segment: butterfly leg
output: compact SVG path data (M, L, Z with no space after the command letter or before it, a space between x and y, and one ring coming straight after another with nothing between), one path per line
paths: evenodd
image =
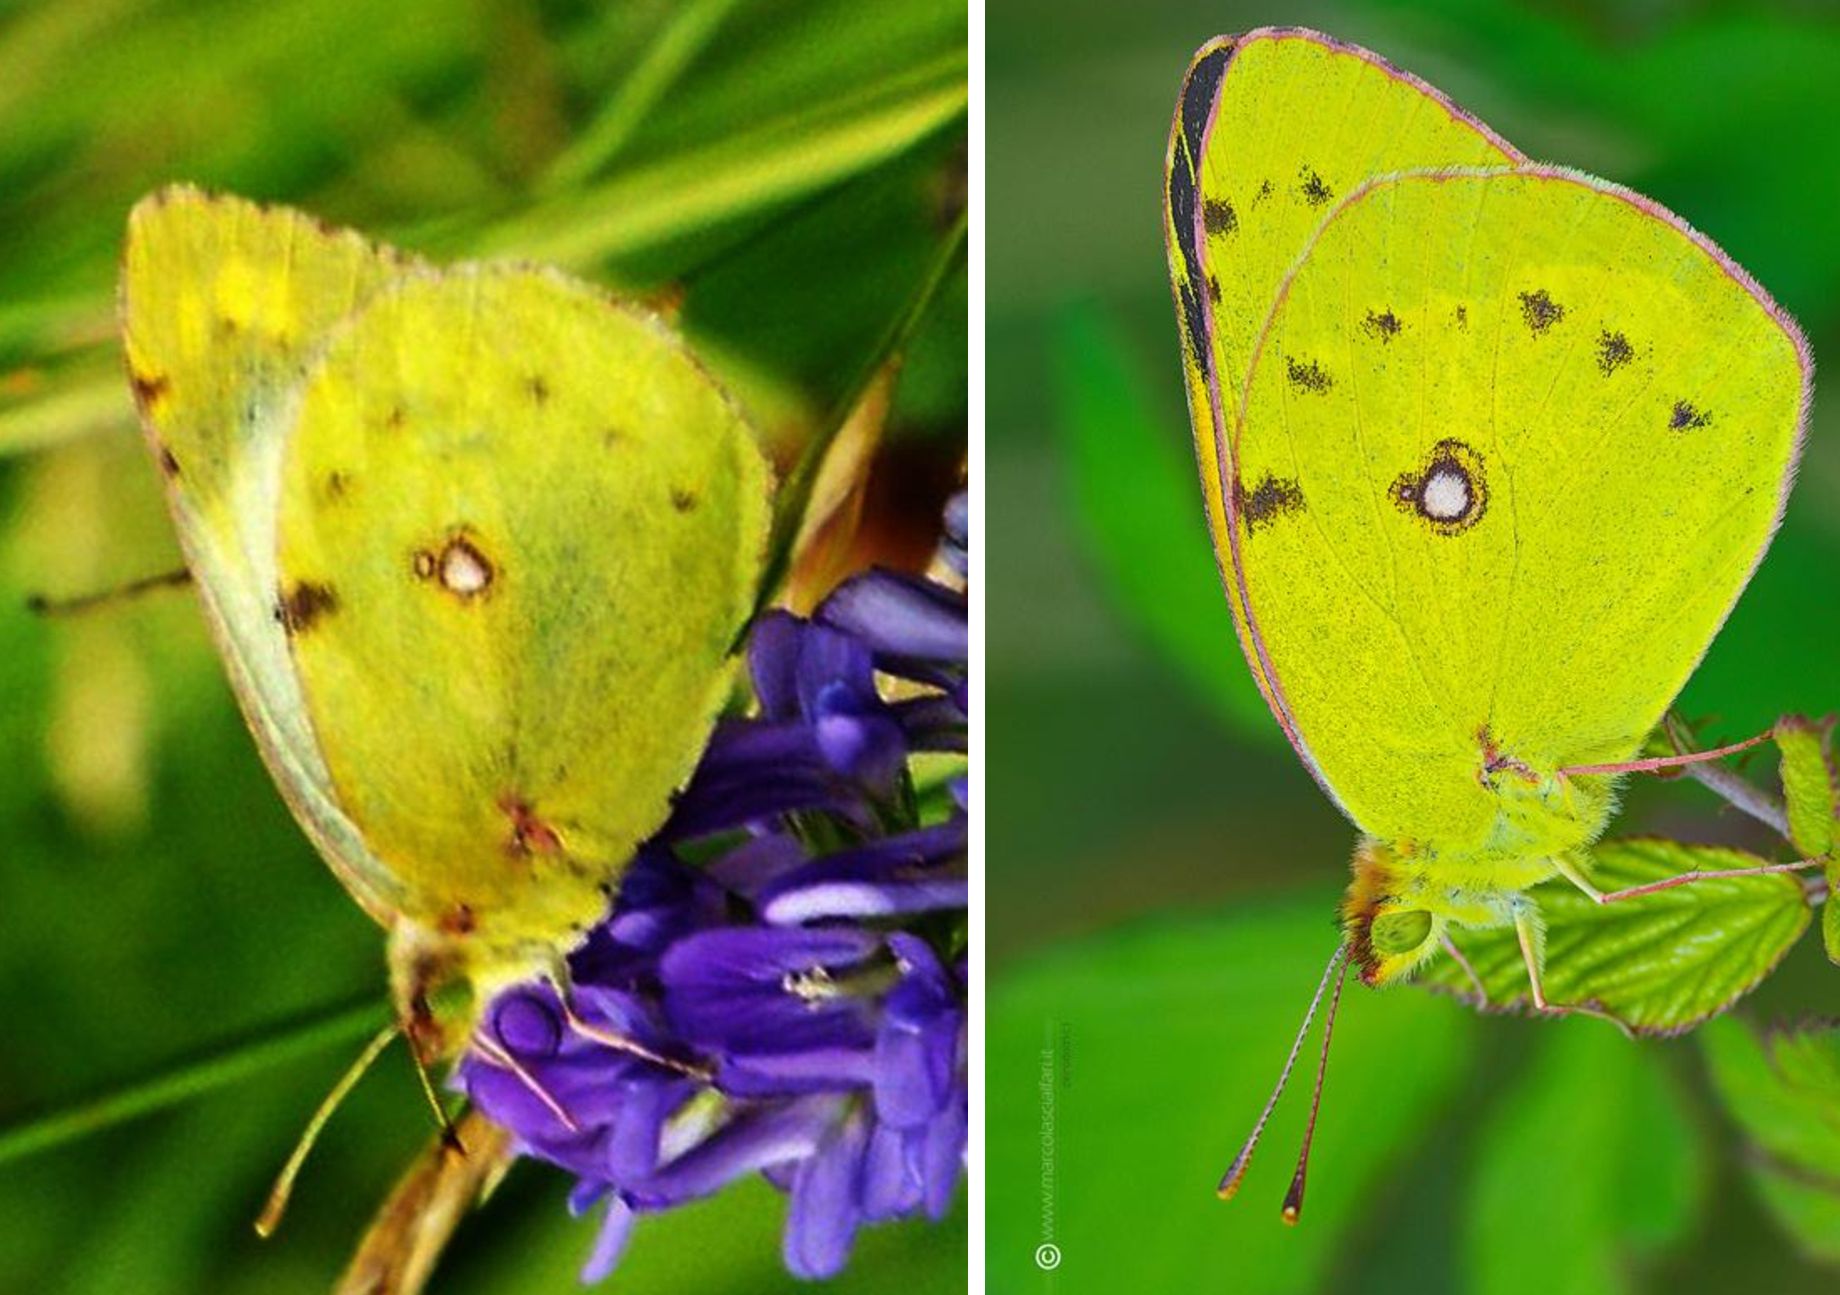
M1478 1007L1486 1009L1489 1005L1487 991L1483 981L1447 931L1441 935L1442 946L1455 963L1464 971L1476 991Z
M1628 1037L1635 1037L1634 1033L1626 1023L1608 1012L1592 1006L1555 1004L1546 999L1541 979L1544 949L1544 931L1538 920L1537 910L1532 902L1524 900L1514 908L1514 923L1520 947L1528 974L1532 1002L1535 1012L1546 1015L1558 1016L1581 1014L1605 1020L1615 1025Z
M1695 870L1657 881L1616 891L1595 893L1593 897L1600 905L1657 893L1679 886L1710 879L1763 876L1794 872L1822 866L1824 860L1816 858L1746 868L1714 870Z
M1596 903L1601 904L1606 902L1604 893L1594 886L1585 874L1575 857L1568 855L1559 855L1552 860L1557 872L1565 879Z
M1582 774L1605 775L1645 772L1660 772L1720 759L1754 747L1772 739L1776 730L1774 726L1764 732L1748 739L1709 750L1612 763L1570 766L1557 771L1561 778Z
M546 976L555 990L567 1027L581 1037L595 1043L627 1053L639 1059L702 1081L710 1080L714 1072L708 1065L662 1054L650 1048L631 1035L583 1020L575 1010L572 998L571 978L565 960L558 957L557 964Z
M1546 1013L1552 1010L1545 997L1541 980L1544 948L1544 931L1538 920L1537 911L1531 902L1522 900L1514 906L1514 924L1519 945L1528 975L1532 1003L1536 1012Z

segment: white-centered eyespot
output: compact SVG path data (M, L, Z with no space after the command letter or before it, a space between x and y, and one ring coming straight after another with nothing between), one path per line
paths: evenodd
M490 582L491 572L483 557L469 545L462 541L448 545L441 556L440 577L443 586L452 592L464 596L475 594L483 590Z
M1435 469L1423 484L1420 500L1421 509L1427 517L1439 521L1454 521L1462 518L1469 510L1472 501L1468 476L1453 465L1445 464Z

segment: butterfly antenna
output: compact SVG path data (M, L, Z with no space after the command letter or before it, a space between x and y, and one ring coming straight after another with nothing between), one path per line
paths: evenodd
M442 1144L451 1151L464 1155L466 1150L441 1100L426 1065L417 1048L411 1043L409 1050L414 1069L424 1097L433 1112L439 1131Z
M1294 1176L1282 1206L1282 1218L1289 1226L1299 1222L1303 1200L1308 1162L1320 1107L1321 1097L1335 1021L1348 967L1344 959L1337 977L1325 1020L1325 1030L1309 1115Z
M266 1239L277 1230L287 1207L295 1181L306 1159L331 1116L384 1049L401 1031L400 1024L392 1023L370 1041L317 1108L280 1173L255 1224L257 1234Z
M1222 1200L1231 1199L1236 1192L1248 1168L1251 1157L1292 1072L1323 996L1338 967L1345 969L1346 947L1339 944L1325 969L1274 1089L1249 1136L1218 1185L1217 1194ZM1339 998L1340 984L1338 980L1337 993Z
M26 599L26 609L35 615L49 618L75 616L119 602L125 602L161 589L181 587L192 582L189 569L181 568L140 578L118 586L88 594L63 598L55 598L39 593L30 594Z

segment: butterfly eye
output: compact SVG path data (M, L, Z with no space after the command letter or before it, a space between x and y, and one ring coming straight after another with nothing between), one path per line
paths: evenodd
M1374 918L1371 929L1371 940L1374 948L1382 954L1393 955L1409 953L1420 947L1430 935L1432 924L1431 914L1424 910L1407 910L1384 914Z

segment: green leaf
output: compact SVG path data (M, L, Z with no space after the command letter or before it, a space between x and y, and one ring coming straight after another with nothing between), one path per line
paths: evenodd
M1828 747L1834 721L1831 717L1819 722L1798 715L1786 717L1774 727L1774 739L1781 752L1780 774L1787 805L1790 841L1803 858L1817 858L1833 850L1836 810L1836 797L1833 770L1828 759Z
M1715 1089L1753 1147L1748 1170L1761 1196L1781 1225L1814 1257L1840 1262L1840 1030L1831 1027L1774 1033L1763 1039L1738 1022L1724 1020L1701 1034Z
M1214 1186L1261 1109L1335 941L1332 893L1318 892L1303 901L1245 905L1230 915L1142 924L1130 931L1071 943L993 980L988 1013L989 1286L1003 1292L1232 1291L1239 1295L1322 1290L1331 1279L1336 1253L1382 1193L1397 1189L1398 1163L1455 1095L1478 1024L1451 1006L1419 995L1365 991L1351 977L1340 1006L1299 1233L1278 1218L1307 1111L1321 1020L1236 1198L1218 1201ZM1062 1264L1050 1274L1036 1265L1037 1246L1058 1245Z
M1495 1108L1482 1134L1476 1174L1468 1194L1462 1252L1469 1279L1463 1289L1482 1295L1603 1295L1630 1290L1629 1258L1653 1258L1684 1236L1703 1201L1708 1179L1707 1158L1654 1045L1635 1044L1607 1030L1573 1027L1552 1030L1512 1091ZM1529 1200L1547 1203L1537 1222L1528 1213Z
M1825 950L1829 960L1836 965L1840 965L1840 860L1830 860L1826 867L1826 877L1828 896L1823 908L1822 919L1822 931Z
M1212 552L1186 429L1168 426L1158 419L1124 335L1095 307L1072 307L1063 312L1053 335L1055 390L1079 519L1091 552L1119 606L1237 728L1272 735L1279 733L1244 662ZM1172 337L1169 368L1172 388L1176 374Z
M1791 873L1752 877L1706 879L1601 907L1564 880L1549 881L1532 891L1545 921L1544 986L1549 1003L1595 1007L1641 1034L1679 1034L1728 1008L1771 972L1808 925L1811 910L1799 879ZM1609 892L1690 872L1758 867L1768 861L1743 851L1642 838L1603 842L1595 848L1594 883ZM1531 1004L1527 973L1513 929L1454 931L1453 939L1481 980L1491 1010L1524 1009ZM1422 976L1422 983L1475 998L1475 984L1454 960L1442 957Z

